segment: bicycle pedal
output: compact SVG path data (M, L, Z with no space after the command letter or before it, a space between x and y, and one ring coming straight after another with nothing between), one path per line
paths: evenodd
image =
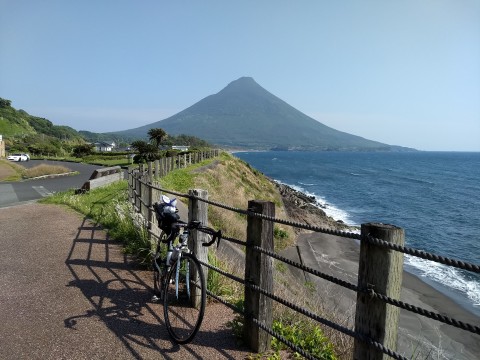
M155 295L153 295L151 299L151 302L155 303L161 301L161 298L159 296Z

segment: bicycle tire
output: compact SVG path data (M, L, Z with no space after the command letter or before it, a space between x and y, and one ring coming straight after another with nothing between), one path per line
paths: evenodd
M164 302L164 317L166 326L169 333L176 343L183 344L190 342L194 337L200 328L204 315L206 299L206 287L204 275L200 264L197 259L193 254L183 253L180 258L178 277L178 283L176 280L177 276L178 260L173 264L165 281Z
M154 283L153 294L161 298L164 279L163 279L165 274L161 274L156 266L156 261L161 268L163 265L159 263L163 261L161 250L161 246L162 241L166 239L167 235L162 231L156 244L156 250L153 256L153 269Z

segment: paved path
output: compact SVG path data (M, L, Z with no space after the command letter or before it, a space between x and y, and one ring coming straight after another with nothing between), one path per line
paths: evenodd
M78 174L70 176L64 176L56 178L51 178L37 179L15 182L0 182L0 208L18 203L26 202L39 199L57 192L80 188L90 177L94 170L100 168L100 166L67 162L62 162L42 160L32 160L28 162L22 162L21 165L27 167L32 167L41 164L60 165L64 166L73 171L78 172Z
M77 213L63 207L33 203L0 209L0 359L11 359L244 359L249 353L238 346L226 322L233 317L232 312L221 304L208 305L205 318L199 333L191 344L179 346L171 342L163 322L162 305L150 303L152 273L139 268L122 253L120 245L109 238L106 232Z

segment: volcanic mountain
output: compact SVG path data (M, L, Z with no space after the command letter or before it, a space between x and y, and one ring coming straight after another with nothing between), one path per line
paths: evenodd
M315 150L373 150L391 150L396 147L365 139L361 137L338 131L319 122L296 109L263 88L250 77L243 77L232 82L217 94L210 95L184 110L166 119L140 127L111 134L126 137L147 138L147 131L152 128L163 128L168 134L175 135L184 134L196 136L209 142L224 147L254 149Z

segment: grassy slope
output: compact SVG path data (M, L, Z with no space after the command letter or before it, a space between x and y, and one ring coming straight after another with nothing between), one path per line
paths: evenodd
M271 201L275 204L276 218L287 218L280 193L277 188L268 178L241 160L231 155L224 153L218 160L202 165L173 172L161 180L161 187L184 193L190 188L194 187L208 190L209 200L246 210L250 199ZM338 359L335 355L335 347L340 348L345 344L342 337L337 336L333 343L318 326L318 323L307 319L297 313L278 305L274 307L274 327L276 331L293 343L320 358L329 359ZM298 304L316 313L323 312L312 284L303 283L303 279L294 278L291 274L286 272L286 268L284 264L275 261L275 293L282 298ZM215 206L209 206L208 214L210 221L214 227L219 228L228 236L242 240L246 239L246 217ZM275 247L277 251L292 245L296 239L292 228L275 224ZM243 295L243 289L237 289L237 284L224 278L220 282L224 285L218 286L222 298L241 299ZM242 278L242 270L230 264L228 259L222 259L221 266L215 265ZM279 352L286 347L278 341L273 341L272 348L275 352L269 356L264 353L266 359L279 359ZM232 327L241 333L243 321L241 315L232 323ZM233 289L231 294L227 289Z
M207 189L210 200L244 210L248 208L248 200L260 200L271 201L276 205L276 218L287 218L280 194L271 181L258 171L252 168L245 162L227 153L223 153L218 159L184 169L173 172L160 180L161 187L184 193L193 188ZM209 220L214 226L222 228L226 235L240 239L246 239L246 219L243 215L209 205ZM294 239L293 231L287 227L275 225L276 246L281 249L291 244Z
M54 125L52 122L44 118L31 115L23 110L18 110L11 106L6 106L4 107L0 107L0 132L4 137L4 141L14 138L24 138L29 136L37 136L43 135L43 140L45 137L60 140L68 139L75 142L83 142L83 137L75 130L67 126ZM29 142L33 139L30 137Z
M0 133L6 137L11 136L32 134L36 133L35 129L31 126L28 121L29 115L25 112L16 110L10 106L5 108L0 108Z

